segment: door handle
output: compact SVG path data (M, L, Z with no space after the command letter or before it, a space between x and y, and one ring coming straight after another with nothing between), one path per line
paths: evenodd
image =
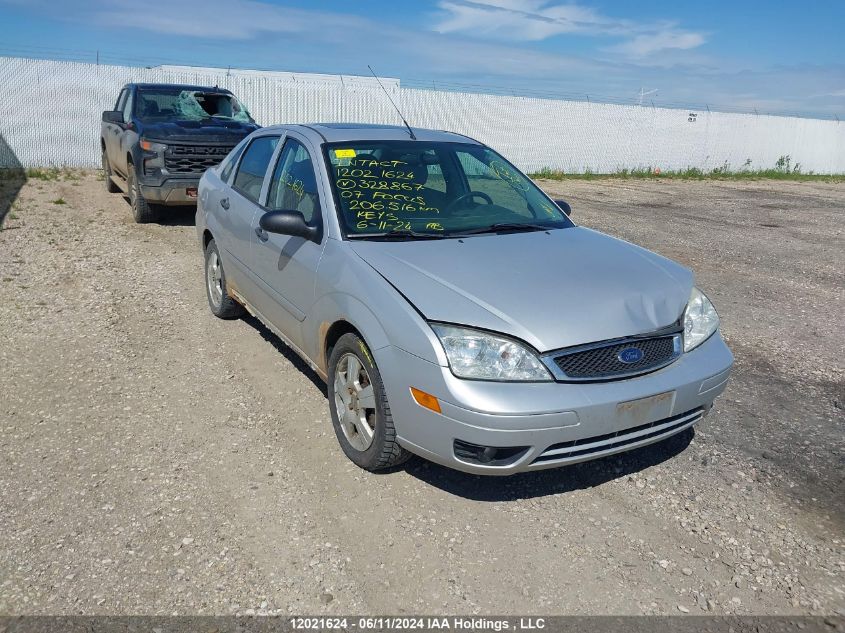
M255 233L257 236L260 241L265 242L269 239L269 234L263 229L260 227L256 227L255 229Z
M220 199L220 206L227 210L230 208L230 204L228 198L222 198L224 199Z

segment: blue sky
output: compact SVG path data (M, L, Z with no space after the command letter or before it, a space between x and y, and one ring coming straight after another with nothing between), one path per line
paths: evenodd
M582 0L577 3L554 0L308 1L289 0L0 0L1 55L91 59L99 49L101 61L150 65L168 63L366 75L369 63L382 75L401 78L405 84L487 86L514 91L635 99L641 88L658 91L648 96L657 104L707 104L771 112L845 118L845 1L812 2L711 0L700 2Z

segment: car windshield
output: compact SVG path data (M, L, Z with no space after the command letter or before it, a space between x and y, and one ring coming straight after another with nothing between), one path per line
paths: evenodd
M465 143L410 141L374 141L335 143L325 146L338 208L347 236L351 238L376 238L392 236L414 239L503 231L540 230L573 226L565 214L529 179L498 154L483 146Z
M139 89L138 94L138 102L135 109L136 115L141 120L175 119L195 121L212 118L218 118L248 122L252 121L250 114L243 104L233 95L228 93L178 89L157 89Z

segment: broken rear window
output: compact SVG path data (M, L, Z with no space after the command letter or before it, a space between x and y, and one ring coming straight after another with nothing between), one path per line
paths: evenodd
M142 120L170 119L175 118L185 120L200 120L210 118L219 118L249 122L253 121L246 107L233 95L219 92L156 88L158 89L139 89L136 115Z

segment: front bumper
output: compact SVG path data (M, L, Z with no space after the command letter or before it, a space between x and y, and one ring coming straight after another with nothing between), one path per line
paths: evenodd
M459 470L481 474L502 475L554 467L589 460L654 443L689 428L709 412L715 398L725 389L734 358L718 333L697 348L661 370L638 377L603 383L500 383L457 379L448 369L391 346L373 352L386 388L400 445L434 462ZM507 448L506 457L484 464L467 457L466 445ZM440 402L442 415L421 407L410 397L411 386L436 396Z
M198 202L196 195L192 196L188 195L187 190L191 187L196 193L200 181L201 175L190 177L168 178L159 184L140 184L141 193L147 201L155 204L167 206L177 206L194 205Z

